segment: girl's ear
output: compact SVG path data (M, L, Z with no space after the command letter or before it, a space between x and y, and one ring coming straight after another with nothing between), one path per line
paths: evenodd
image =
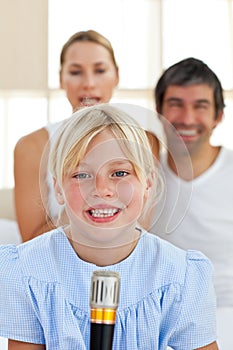
M57 201L60 205L63 205L65 203L63 195L62 190L57 182L57 180L55 179L53 179L54 183L54 188L55 194Z
M147 199L149 197L150 191L153 185L154 177L155 179L155 174L153 173L151 173L149 177L148 175L146 182L145 197Z

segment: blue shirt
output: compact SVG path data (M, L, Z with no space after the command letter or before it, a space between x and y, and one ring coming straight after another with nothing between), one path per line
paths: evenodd
M212 283L212 266L207 258L198 251L184 251L157 237L146 232L142 232L141 237L136 247L129 257L117 264L103 268L84 261L79 258L70 244L62 228L59 228L18 246L10 245L0 247L0 336L31 343L46 344L46 350L78 350L89 349L90 329L90 311L89 300L92 274L94 270L106 269L119 272L121 277L120 297L114 334L113 350L134 350L138 349L149 350L165 350L168 345L174 349L190 350L201 347L216 340L215 321L215 296Z

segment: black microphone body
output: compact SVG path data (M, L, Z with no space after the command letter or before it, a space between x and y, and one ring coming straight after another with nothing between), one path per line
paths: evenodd
M112 350L112 346L113 340L117 306L118 306L119 295L120 279L119 275L117 272L102 270L104 271L94 271L92 276L91 293L90 299L91 311L91 321L90 344L90 350Z
M99 324L92 322L91 323L91 335L90 350L108 350L112 349L112 345L114 332L114 324L107 324L101 323L103 324Z

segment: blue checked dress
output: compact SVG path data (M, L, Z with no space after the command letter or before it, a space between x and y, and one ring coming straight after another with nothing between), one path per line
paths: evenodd
M59 228L18 246L10 245L0 247L0 336L31 343L40 344L46 344L46 350L80 350L89 349L90 329L90 309L89 302L91 277L94 270L107 269L119 272L121 277L120 297L114 334L113 350L165 350L169 345L172 349L189 350L201 347L216 340L215 319L215 295L212 283L212 265L206 257L197 251L184 251L143 230L140 240L131 255L120 263L102 268L84 261L79 258L68 241L63 228Z

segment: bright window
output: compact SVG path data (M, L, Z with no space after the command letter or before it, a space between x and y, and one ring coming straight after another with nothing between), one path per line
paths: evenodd
M224 89L233 89L233 4L232 0L168 0L162 0L163 40L163 66L167 67L176 62L186 57L196 57L206 62L215 72L221 80Z
M61 49L63 45L71 35L78 31L92 29L98 31L109 39L112 44L120 70L120 88L135 89L145 89L154 85L156 74L160 68L160 56L159 52L160 46L160 1L156 0L86 0L81 2L76 0L59 1L57 0L49 0L49 86L56 89L59 85L58 77L59 67L59 58ZM64 23L65 17L68 20Z

